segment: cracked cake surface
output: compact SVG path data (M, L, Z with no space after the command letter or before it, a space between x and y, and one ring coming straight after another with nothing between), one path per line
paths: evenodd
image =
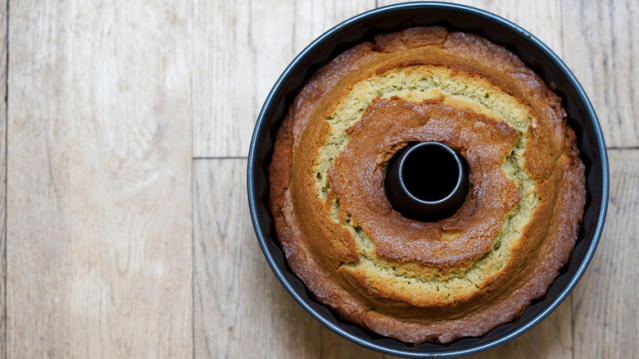
M568 259L575 243L585 201L585 180L573 130L569 128L560 98L546 87L543 81L511 52L479 36L433 27L418 27L380 36L347 50L319 69L298 93L278 133L269 171L271 211L274 217L276 231L291 268L317 298L344 318L376 333L410 343L429 341L446 343L463 336L478 336L522 313L532 300L543 295ZM435 222L422 222L406 218L393 209L385 195L384 180L387 161L407 143L439 141L458 151L468 162L470 189L466 201L454 215ZM437 168L423 169L436 175Z

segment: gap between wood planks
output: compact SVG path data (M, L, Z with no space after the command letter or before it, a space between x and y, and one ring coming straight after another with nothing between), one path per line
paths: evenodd
M249 156L194 156L196 157L192 157L192 160L247 160Z
M0 357L7 358L7 190L8 168L8 99L9 89L8 85L9 65L9 0L6 0L5 13L5 46L4 90L4 127L4 148L0 149L3 153L4 157L4 178L2 178L3 188L2 187L3 209L2 224L3 228L0 241L2 253L0 254L2 259L1 267L2 275L2 292L0 295L2 300L0 310L1 322L0 326L2 329L0 332L2 346L2 350L0 353Z

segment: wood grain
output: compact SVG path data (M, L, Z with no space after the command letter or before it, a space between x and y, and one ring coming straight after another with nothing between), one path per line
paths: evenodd
M221 0L212 2L196 2L193 11L193 41L194 47L191 68L193 75L192 89L194 114L193 131L193 152L195 157L228 156L246 156L255 120L266 96L278 77L296 54L324 31L350 16L374 7L374 0L361 0L342 2L291 0L246 1Z
M271 358L382 358L382 355L357 346L331 332L310 316L294 301L277 280L266 262L255 237L248 211L245 183L246 173L246 160L207 160L195 161L193 171L194 185L194 351L197 358L235 358L248 357Z
M7 144L6 140L7 122L7 49L7 21L8 17L7 10L7 0L0 0L0 359L6 358L6 270L6 182L6 148Z
M639 20L639 0L616 0L598 1L580 0L580 1L562 1L563 39L565 50L564 60L574 73L586 90L596 110L603 129L607 145L617 147L639 146L639 91L636 86L639 81Z
M59 357L111 358L116 357L190 357L192 352L191 329L191 125L189 57L185 45L188 41L188 4L156 0L139 2L97 0L91 2L79 1L10 2L8 133L8 206L7 351L9 357L24 358Z
M575 289L573 306L574 318L575 358L639 358L639 307L637 303L637 292L639 288L639 268L636 263L639 256L639 247L637 243L639 203L639 150L609 150L611 178L611 188L608 212L604 233L592 262L584 276Z

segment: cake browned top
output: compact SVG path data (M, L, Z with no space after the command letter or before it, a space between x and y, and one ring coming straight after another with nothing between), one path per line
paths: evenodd
M532 299L542 296L568 258L576 240L585 200L584 169L578 155L574 133L567 125L560 99L546 87L542 80L511 53L481 37L437 27L419 27L381 36L346 51L316 72L295 99L277 136L270 170L271 206L277 233L291 267L318 299L335 310L339 315L380 334L413 343L428 341L448 342L461 336L478 336L520 314ZM383 189L387 161L408 142L439 141L457 150L467 161L470 171L470 192L465 202L454 215L436 222L422 222L406 218L392 208Z

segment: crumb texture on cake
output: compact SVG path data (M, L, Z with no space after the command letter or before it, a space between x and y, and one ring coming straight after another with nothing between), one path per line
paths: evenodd
M585 201L584 169L576 147L574 132L568 127L560 99L512 53L478 36L446 30L440 27L418 27L385 35L346 51L316 72L299 93L279 131L270 168L270 202L278 236L291 267L318 299L335 310L339 315L377 333L411 343L428 341L449 342L462 336L478 336L520 314L532 300L543 295L569 257L577 235ZM405 218L391 207L383 187L387 161L407 143L439 140L463 154L470 168L470 192L464 204L454 215L436 222L422 222Z

